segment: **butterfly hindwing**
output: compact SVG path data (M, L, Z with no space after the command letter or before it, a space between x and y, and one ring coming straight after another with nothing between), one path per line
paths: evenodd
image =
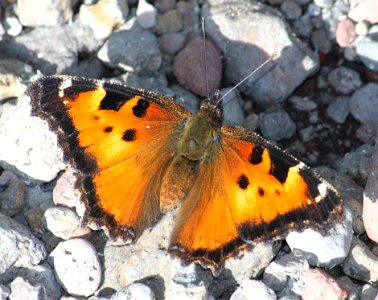
M204 164L200 172L202 179L195 182L180 212L178 221L172 237L170 250L188 262L198 261L211 266L216 270L222 266L226 258L248 247L248 243L283 238L291 230L302 230L309 227L322 229L334 221L339 221L343 217L341 201L334 189L301 162L259 136L244 129L236 127L223 127L221 141L220 150L209 165Z
M75 167L78 173L78 187L83 194L82 199L86 207L85 222L107 227L112 236L133 240L159 216L159 192L164 171L172 157L173 151L171 140L185 118L189 114L185 109L170 98L136 89L129 88L121 85L67 76L44 77L30 86L27 93L31 96L32 114L46 120L53 131L57 133L59 143L63 150L65 158Z

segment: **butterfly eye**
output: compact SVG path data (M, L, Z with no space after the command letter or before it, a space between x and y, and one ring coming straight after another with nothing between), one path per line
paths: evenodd
M222 110L220 108L216 108L215 112L216 112L217 117L221 118L222 116Z

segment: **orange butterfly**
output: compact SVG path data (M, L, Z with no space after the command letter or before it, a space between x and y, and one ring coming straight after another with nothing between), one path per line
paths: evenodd
M86 208L83 218L84 223L105 226L111 238L120 238L132 243L165 212L181 205L172 233L168 251L182 259L185 263L198 262L216 272L222 268L226 259L244 249L248 249L251 242L282 238L291 230L302 230L308 227L321 228L343 218L342 202L334 189L305 165L258 135L239 127L221 126L222 112L218 105L219 93L211 99L205 99L197 113L192 114L173 99L162 95L113 83L68 76L44 77L30 85L27 91L31 98L32 114L45 119L56 133L66 159L78 172L78 188L82 194L81 199Z

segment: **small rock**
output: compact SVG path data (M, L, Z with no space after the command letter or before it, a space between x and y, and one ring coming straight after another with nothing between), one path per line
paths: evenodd
M286 240L290 248L298 250L298 257L303 257L313 266L320 266L332 268L332 267L341 263L348 254L353 233L352 228L352 214L349 210L345 209L345 214L346 218L341 222L336 224L327 231L327 235L323 235L318 231L311 229L306 229L302 232L290 232L286 238Z
M290 138L295 132L296 128L295 124L291 119L289 115L283 110L280 110L275 112L264 112L259 114L259 125L263 136L270 140L277 141L286 138Z
M6 32L9 36L15 37L21 34L22 30L22 26L16 16L8 16L6 17L5 17L3 22L4 28Z
M369 24L365 21L360 21L362 22L358 22L355 26L355 30L356 34L360 36L364 36L367 35L367 34L369 30Z
M357 41L356 46L356 51L360 59L366 67L373 71L377 72L378 70L378 41L368 36L364 36L366 37L362 37Z
M170 87L171 89L175 94L177 100L188 109L192 113L196 112L199 106L199 99L194 94L187 90L176 84Z
M257 114L253 113L251 113L245 118L243 126L247 129L252 132L256 130L258 128L259 124L259 118Z
M170 10L175 8L176 2L176 0L156 0L154 4L159 13L165 13Z
M301 140L305 143L306 143L312 140L315 136L315 127L311 125L311 126L306 127L299 130L299 134L301 138Z
M378 126L378 83L369 83L356 90L353 94L350 101L350 109L353 116L358 120L363 123L370 123L374 124Z
M310 37L314 27L312 21L311 16L307 13L294 20L293 23L294 28L299 35L303 37L308 38Z
M10 218L0 213L0 274L4 273L11 267L20 267L29 268L41 262L46 256L46 250L45 246L42 242L32 235L29 229Z
M357 179L365 181L370 173L372 161L372 157L374 149L372 145L365 144L356 149L355 151L347 153L344 157L337 160L333 165L338 171L349 175L352 179L356 180Z
M64 173L57 181L57 183L53 191L53 200L56 205L60 205L72 208L76 206L80 200L81 195L75 188L76 178L74 168L68 167Z
M321 15L322 9L317 5L316 4L310 3L307 8L307 10L308 14L312 17L317 17Z
M138 283L133 283L121 290L112 295L109 300L117 300L132 299L139 300L137 299L150 300L155 300L156 298L154 293L151 288L147 285L140 283L136 282Z
M242 106L242 101L240 91L235 89L222 99L223 111L223 125L242 126L244 121L244 114ZM224 95L233 88L225 88L221 90L221 95Z
M314 4L318 6L318 7L325 8L331 8L334 2L334 0L314 0Z
M374 124L370 123L362 123L356 132L356 137L361 141L365 143L373 145L374 144L374 140L376 136L376 132L377 128Z
M179 32L182 30L183 26L183 20L181 15L179 11L175 9L172 9L163 14L158 15L157 23L153 31L160 35L161 34L171 32Z
M159 44L160 50L164 53L166 53L172 55L176 53L184 47L186 39L186 35L183 33L165 33L167 34L162 34L159 38Z
M90 5L82 4L80 7L79 16L79 20L85 25L89 26L93 30L93 34L96 38L100 40L104 40L110 36L113 30L125 23L128 13L128 8L127 1L117 0L100 0L95 3Z
M376 284L378 281L378 257L374 255L364 243L356 237L354 236L350 252L343 263L343 269L344 273L352 278L365 282Z
M378 221L377 217L378 207L378 154L378 143L375 144L374 154L371 165L371 172L368 178L367 183L365 187L364 193L363 208L363 219L367 234L370 239L378 243Z
M312 33L311 38L311 42L314 47L318 49L322 52L324 53L328 53L330 52L332 48L332 44L330 40L328 38L324 30L314 30Z
M59 243L51 254L53 260L57 278L63 288L70 294L76 296L83 296L87 297L93 294L97 289L101 281L101 267L96 250L91 243L83 239L76 238Z
M343 124L345 121L350 111L349 106L349 102L350 98L346 96L338 96L340 97L336 97L335 101L329 104L326 111L327 115L338 124Z
M368 284L365 284L362 289L361 294L361 299L366 300L377 300L378 298L378 289Z
M266 268L263 275L263 282L268 286L276 292L284 291L279 294L285 294L286 291L294 293L300 296L303 292L303 288L304 284L303 280L303 276L309 268L308 262L303 258L296 257L293 252L290 253L279 258L270 263Z
M345 20L341 20L337 26L336 33L336 40L340 47L347 47L351 46L354 41L355 40L357 35L355 26L353 22L349 19L343 19Z
M23 26L31 27L44 26L55 26L71 20L73 13L73 1L63 1L63 2L52 0L46 0L41 6L39 0L17 0L17 7L16 11L18 15L20 21Z
M25 206L26 200L26 188L25 184L22 180L16 179L10 179L5 185L5 190L0 192L0 212L8 216L13 216L19 212ZM3 176L1 173L0 177L0 181ZM0 182L0 187L2 185Z
M35 206L30 209L24 213L25 218L27 223L31 229L32 229L33 233L42 234L45 232L45 227L43 226L42 219L45 211L39 206Z
M174 74L180 84L191 91L203 97L207 97L209 92L211 96L219 87L221 82L222 68L222 60L220 51L216 47L209 39L206 40L207 48L208 70L208 79L209 91L206 90L206 84L205 69L203 57L203 41L201 37L193 37L188 43L175 57L173 68Z
M47 209L44 215L43 221L45 224L46 228L50 231L56 236L66 240L70 238L72 233L79 227L80 221L78 215L69 208L63 207L52 207Z
M314 110L316 107L317 109L317 103L309 99L309 97L302 97L294 95L289 98L289 101L293 106L296 110L303 111L307 111Z
M137 21L142 28L146 29L154 27L156 23L157 12L154 6L150 4L145 0L139 0L138 5L136 12L136 17Z
M346 299L348 295L347 291L340 286L332 277L327 274L322 270L318 269L312 269L308 270L304 276L304 283L305 281L304 291L302 295L302 300L307 300L326 299L333 300Z
M378 23L378 14L376 13L378 10L378 2L374 0L351 0L349 13L348 16L350 18L356 22L364 21L368 21L369 23L374 24Z
M362 217L362 203L356 200L352 199L348 201L345 201L345 207L346 207L352 212L353 218L352 224L353 232L359 235L363 234L365 231L365 229Z
M41 286L34 286L25 279L20 277L15 278L10 284L10 288L11 292L9 296L9 300L30 299L39 299L39 295L43 293L43 291L41 291Z
M351 69L344 67L340 67L335 69L334 69L329 73L328 77L328 81L335 89L337 91L341 93L346 95L351 93L361 86L362 82L359 73Z
M111 36L102 47L98 53L98 58L107 65L113 68L118 68L125 71L135 72L139 75L146 76L154 75L161 66L162 58L157 39L155 35L149 31L144 29L138 25L135 18L131 18L126 24L122 26L115 32Z
M262 282L257 280L251 280L247 279L240 283L240 285L237 289L232 295L230 299L231 300L246 300L251 299L252 294L254 299L269 300L275 300L276 296L273 290L272 290L268 287Z
M286 18L290 20L297 19L302 13L301 7L294 1L289 0L285 0L281 5L280 7L281 11L285 14Z

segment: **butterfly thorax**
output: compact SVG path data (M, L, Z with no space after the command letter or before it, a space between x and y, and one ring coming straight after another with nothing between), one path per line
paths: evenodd
M217 104L213 101L206 99L202 103L199 111L190 117L187 122L182 134L179 140L178 145L177 154L193 161L202 161L211 158L214 154L220 142L220 134L222 113Z

